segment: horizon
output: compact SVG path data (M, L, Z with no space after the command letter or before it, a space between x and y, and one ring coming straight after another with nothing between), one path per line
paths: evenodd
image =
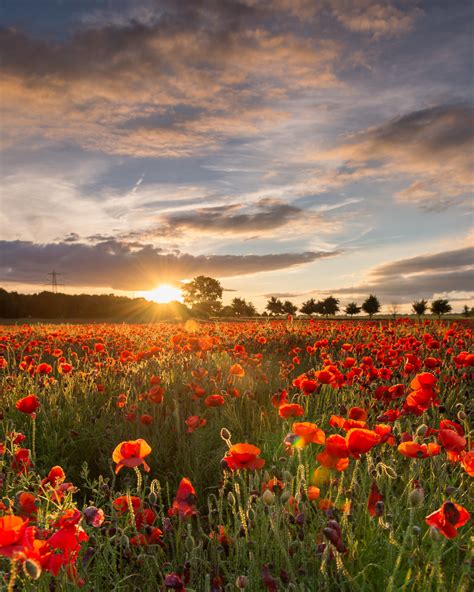
M296 303L333 295L344 304L376 294L384 309L395 304L407 315L414 300L447 298L455 311L474 306L474 233L472 229L472 157L474 145L474 118L472 72L472 29L474 6L465 0L450 2L379 0L268 0L214 1L124 0L114 5L104 0L5 1L0 18L2 141L0 235L0 284L5 290L26 293L48 291L53 269L59 274L58 287L63 293L112 294L134 297L155 291L163 299L198 274L218 278L224 289L224 305L237 296L253 302L260 312L271 295Z

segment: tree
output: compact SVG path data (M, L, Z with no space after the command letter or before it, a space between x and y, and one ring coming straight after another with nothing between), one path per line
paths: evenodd
M428 307L428 302L424 299L421 300L413 302L412 307L413 312L419 316L425 315Z
M266 306L266 310L268 310L271 315L275 315L284 314L285 311L284 308L283 302L279 299L273 296L268 301Z
M467 318L471 316L472 312L472 308L468 308L470 307L468 305L464 305L463 310L463 316Z
M339 304L339 300L333 297L334 296L330 296L322 301L322 312L326 317L335 315L340 309Z
M312 298L302 303L300 308L300 312L306 315L311 316L313 316L311 315L317 312L317 310L316 301Z
M399 304L394 302L395 303L391 303L388 308L390 314L392 315L393 319L396 319L397 315L399 311Z
M381 306L377 297L371 294L362 304L362 310L369 315L370 319L375 314L379 312Z
M288 300L286 300L283 304L283 312L289 315L292 315L296 313L298 309L298 307Z
M255 306L251 302L247 302L245 299L236 297L232 300L231 307L232 311L235 316L244 317L248 317L255 316L257 313Z
M345 314L350 315L351 317L360 313L361 311L361 307L356 304L358 303L353 302L349 302L351 303L348 303L344 310Z
M437 299L432 302L430 308L431 312L437 315L439 319L443 314L451 313L452 308L447 299Z
M184 285L182 290L185 303L191 306L194 312L205 315L216 314L220 309L223 289L219 281L210 277L201 275L196 277L190 282Z

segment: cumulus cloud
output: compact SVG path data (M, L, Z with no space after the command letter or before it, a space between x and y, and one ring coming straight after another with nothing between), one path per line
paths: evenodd
M354 135L340 146L326 153L327 158L343 159L344 164L335 178L336 182L340 173L343 182L368 178L380 177L391 178L398 174L417 179L406 188L395 194L399 201L415 203L427 209L440 209L459 202L472 192L472 150L474 143L474 107L470 104L444 104L415 111L393 119L381 125Z
M474 297L474 247L466 247L459 249L409 258L387 263L375 268L370 272L367 283L335 290L333 294L348 295L359 297L372 293L403 302L408 302L414 298L431 298L438 294L469 293Z
M290 268L310 263L319 259L337 255L338 251L328 252L281 253L262 255L193 255L174 251L168 252L151 245L129 244L114 239L94 244L71 242L36 244L30 241L0 241L0 281L36 284L45 284L45 274L54 268L59 272L68 274L68 282L76 286L95 286L120 290L150 290L159 283L180 280L202 274L217 277L230 277Z
M421 10L414 5L408 7L400 8L395 2L375 0L331 0L330 4L333 14L340 23L348 30L359 33L372 33L374 37L389 36L396 36L411 31L414 27L415 20L421 14Z
M334 72L334 63L340 54L340 44L332 39L313 39L274 26L271 10L263 6L230 2L165 2L146 11L147 19L131 20L99 18L90 20L70 37L59 39L38 38L14 28L0 28L0 51L2 55L2 74L3 142L12 146L22 140L58 142L71 141L86 149L121 155L178 157L217 149L227 138L246 138L271 128L289 116L278 107L278 102L298 90L334 87L340 84Z

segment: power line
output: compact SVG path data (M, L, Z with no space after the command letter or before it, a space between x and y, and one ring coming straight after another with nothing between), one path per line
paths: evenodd
M60 275L64 275L60 273L59 273L54 270L47 275L51 276L51 284L52 292L56 294L57 292L58 283L57 279Z

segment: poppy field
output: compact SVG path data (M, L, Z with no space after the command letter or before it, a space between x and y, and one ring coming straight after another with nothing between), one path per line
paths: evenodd
M0 335L0 590L81 590L218 592L231 590L266 591L468 591L472 583L472 482L474 467L470 404L473 367L472 330L468 322L403 319L395 321L334 321L290 319L238 322L133 325L121 324L2 326Z

